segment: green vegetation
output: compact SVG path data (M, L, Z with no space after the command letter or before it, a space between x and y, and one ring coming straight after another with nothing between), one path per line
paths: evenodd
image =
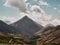
M30 38L24 36L19 34L0 34L0 45L1 43L6 44L33 44L30 42L32 42Z
M1 43L6 44L28 44L33 45L37 45L37 41L38 43L41 39L41 37L40 36L36 36L32 38L29 38L19 34L0 34L0 45ZM60 45L60 43L45 43L47 44L42 44L45 45ZM41 45L40 42L39 45Z

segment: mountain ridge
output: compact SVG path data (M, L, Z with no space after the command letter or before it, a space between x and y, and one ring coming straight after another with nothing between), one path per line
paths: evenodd
M0 21L0 31L6 33L15 33L13 34L18 33L14 30L17 30L15 28L7 24L1 20Z
M20 31L22 32L23 35L25 35L25 34L29 36L34 35L34 33L40 30L43 26L42 26L38 24L34 21L28 17L26 16L23 17L23 18L12 24L10 25L16 28ZM22 30L23 31L21 31L21 30Z

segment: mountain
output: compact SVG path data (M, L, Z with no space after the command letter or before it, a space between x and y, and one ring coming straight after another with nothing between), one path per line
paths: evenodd
M10 33L15 34L18 33L14 30L17 30L13 27L7 24L0 20L0 32L5 33Z
M37 32L36 35L39 35L41 38L40 42L45 43L59 43L60 41L60 25L56 26L48 26L41 29L44 31Z
M26 16L23 17L23 18L12 24L10 25L17 29L17 30L19 33L22 32L20 33L26 36L33 36L34 34L35 33L40 30L43 26L42 26L38 24L28 17Z
M48 33L53 30L50 29L53 29L55 26L51 24L47 24L47 25L37 32L36 31L35 35L41 35L45 33L46 32Z

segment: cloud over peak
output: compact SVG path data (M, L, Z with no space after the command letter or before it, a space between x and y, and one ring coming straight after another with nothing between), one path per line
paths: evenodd
M45 11L39 6L37 5L32 5L29 3L24 3L28 0L6 0L5 5L5 6L17 8L20 10L20 15L23 15L21 16L26 15L38 23L44 26L48 24L59 25L60 25L60 20L58 19L53 19L53 17L51 16L46 15ZM43 1L44 0L41 0L39 1L41 5L45 5L48 6L48 3ZM14 22L15 18L14 17L11 21L13 20ZM30 6L29 11L27 7ZM28 11L30 13L25 13ZM26 7L26 5L27 5L27 6ZM55 9L56 9L56 8L55 7Z

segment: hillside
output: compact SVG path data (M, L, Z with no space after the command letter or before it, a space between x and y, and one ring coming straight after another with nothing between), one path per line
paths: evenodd
M60 25L56 26L49 26L42 29L44 31L40 31L36 33L35 34L40 36L41 38L40 43L59 43L60 41Z

